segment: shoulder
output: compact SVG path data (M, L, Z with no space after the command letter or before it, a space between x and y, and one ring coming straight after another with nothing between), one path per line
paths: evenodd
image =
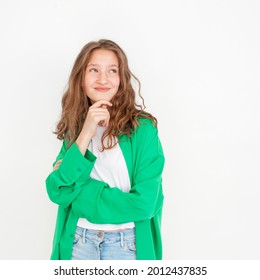
M151 132L152 133L157 131L158 130L157 126L151 119L147 118L143 118L139 117L138 120L138 125L136 131L136 133L147 133Z
M136 130L133 132L132 137L136 139L137 142L141 145L145 145L153 139L157 137L158 137L158 130L156 125L151 119L147 118L138 118L138 124Z
M139 124L136 130L133 135L132 141L133 147L136 151L136 154L143 158L145 160L149 158L158 157L162 157L162 159L164 158L161 143L158 134L158 130L157 126L151 119L147 118L140 118L139 120Z

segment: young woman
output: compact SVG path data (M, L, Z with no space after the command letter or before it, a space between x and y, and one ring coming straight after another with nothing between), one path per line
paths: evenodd
M158 137L157 122L156 118L144 110L143 106L136 104L135 93L130 80L135 79L139 85L138 95L143 99L140 94L140 82L130 71L125 53L114 41L102 39L96 42L91 42L85 45L77 57L70 76L67 89L62 99L62 113L55 132L58 139L63 140L61 149L53 165L53 170L46 179L47 192L51 200L59 205L51 259L98 259L103 260L162 259L162 244L160 228L163 202L162 179L162 173L164 165L164 157L162 147Z

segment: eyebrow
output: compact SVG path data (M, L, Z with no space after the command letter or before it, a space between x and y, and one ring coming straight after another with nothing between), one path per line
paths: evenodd
M94 67L99 66L101 65L97 64L88 64L87 67L92 66L96 66ZM114 67L119 67L119 66L115 64L112 64L107 66Z

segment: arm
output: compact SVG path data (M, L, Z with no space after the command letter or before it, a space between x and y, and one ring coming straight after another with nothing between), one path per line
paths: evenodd
M67 150L67 144L64 140L61 150L54 163L54 171L46 178L46 186L49 198L54 202L67 208L80 192L82 183L88 179L95 162L96 158L87 148L91 139L96 133L96 127L100 122L107 127L109 120L109 113L106 106L113 106L108 100L99 100L92 105L89 109L82 129L76 141Z
M139 136L139 141L135 144L137 151L135 151L136 162L135 167L133 184L129 193L124 192L116 187L112 188L106 183L90 178L83 184L81 192L72 203L72 208L77 216L86 218L93 223L123 223L133 221L138 221L152 218L158 210L162 207L163 201L163 196L161 184L162 180L161 177L164 165L164 156L160 141L157 134L157 129L145 129Z
M58 169L52 171L46 179L46 187L48 195L51 201L60 205L66 208L77 196L81 190L82 182L84 182L88 179L95 162L96 158L88 149L83 157L75 141L67 150L67 144L64 139L62 147L53 165L53 167L58 160L62 159Z

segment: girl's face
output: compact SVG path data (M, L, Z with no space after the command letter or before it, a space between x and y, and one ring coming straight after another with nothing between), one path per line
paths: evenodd
M84 90L86 94L90 99L92 104L100 100L105 100L110 101L117 92L119 87L120 82L119 71L119 63L116 54L112 51L108 50L98 49L99 50L94 50L87 65L83 84Z

